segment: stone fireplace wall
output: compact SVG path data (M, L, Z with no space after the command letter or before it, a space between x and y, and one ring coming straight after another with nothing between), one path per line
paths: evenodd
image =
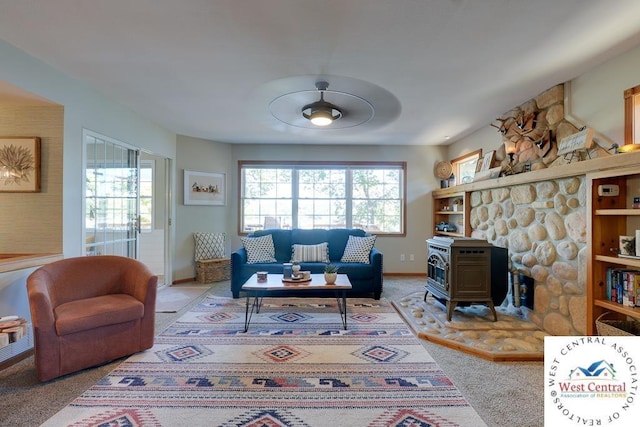
M585 175L581 176L484 190L473 191L470 195L471 207L470 217L471 237L485 239L495 245L508 249L512 267L521 273L534 279L534 309L528 313L530 319L547 332L554 335L582 335L586 333L586 250L587 240Z

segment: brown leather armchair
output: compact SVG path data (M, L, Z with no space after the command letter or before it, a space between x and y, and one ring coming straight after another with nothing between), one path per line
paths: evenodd
M145 265L136 260L118 256L92 256L65 259L42 266L32 273L27 280L27 288L35 340L35 363L38 380L46 381L73 372L108 362L152 347L154 338L155 304L157 289L157 276L153 275Z

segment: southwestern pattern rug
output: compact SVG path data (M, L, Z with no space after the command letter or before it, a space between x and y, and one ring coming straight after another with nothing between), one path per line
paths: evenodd
M348 329L344 331L336 300L308 298L266 298L259 314L254 313L248 332L244 334L245 300L207 297L157 336L154 347L130 358L46 422L43 426L311 426L442 426L485 426L484 422L434 361L388 302L369 299L348 299Z

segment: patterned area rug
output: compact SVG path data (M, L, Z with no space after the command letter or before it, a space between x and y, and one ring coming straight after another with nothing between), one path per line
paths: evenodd
M266 298L260 314L254 314L248 332L244 334L245 300L208 297L159 335L153 348L131 357L43 425L48 426L281 426L442 426L485 426L484 422L430 356L389 303L370 299L348 299L348 330L343 329L336 301L331 299Z
M494 322L490 309L484 305L472 305L464 307L457 307L453 313L451 321L447 320L445 306L430 295L424 302L424 292L415 292L393 303L405 320L419 337L434 342L490 360L497 361L542 361L544 357L544 337L548 335L532 322L504 307L496 307L498 321Z

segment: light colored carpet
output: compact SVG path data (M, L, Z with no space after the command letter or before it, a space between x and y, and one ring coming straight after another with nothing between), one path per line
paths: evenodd
M210 297L204 299L161 333L152 349L131 357L44 424L48 426L122 425L167 426L249 426L262 425L285 426L370 426L379 427L393 425L482 426L486 425L409 329L388 302L363 299L348 299L348 331L343 329L335 299L265 298L260 314L254 314L248 333L244 333L244 300Z
M394 304L405 320L419 337L440 344L494 361L542 361L544 357L544 337L548 335L533 323L522 317L511 313L503 307L496 307L498 321L494 322L490 309L484 305L473 305L465 307L457 307L453 313L451 321L447 320L445 306L430 295L424 302L424 291L415 292L393 301Z
M195 286L189 285L174 285L160 288L157 294L155 311L158 313L176 313L188 305L197 298L201 296L210 289L210 285Z
M535 361L493 362L421 338L420 342L486 423L492 427L543 427L544 377L543 363ZM32 356L0 372L0 427L30 427L40 425L59 411L121 364L125 358L97 367L88 369L45 383L37 382ZM392 301L396 301L413 292L424 291L426 275L409 277L384 276L383 298ZM162 331L191 307L187 306L176 313L156 313L156 334ZM231 297L229 280L210 284L210 294L222 297ZM194 282L183 285L195 286L199 284Z

